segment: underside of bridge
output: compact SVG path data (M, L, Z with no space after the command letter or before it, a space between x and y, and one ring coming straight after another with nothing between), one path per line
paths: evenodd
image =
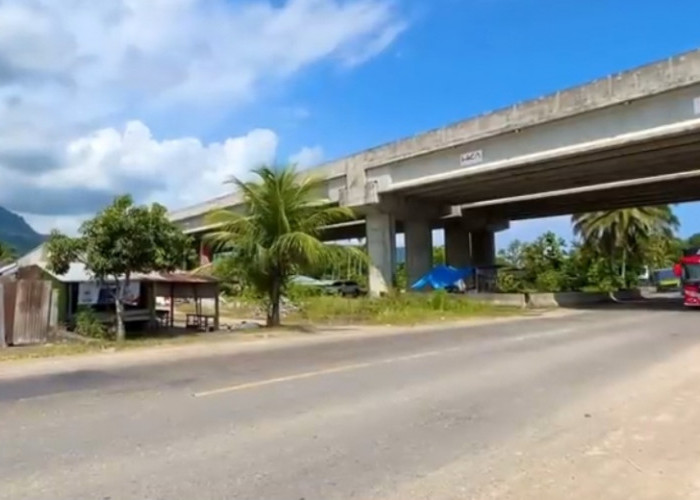
M692 189L683 189L693 176L662 179L657 182L652 178L672 174L691 172L700 168L700 132L694 129L657 139L594 150L560 155L555 159L541 161L524 159L517 164L506 168L475 168L472 173L464 172L454 176L443 176L420 185L397 189L396 194L426 203L438 203L452 205L465 205L469 208L477 208L479 202L487 202L490 207L505 205L500 201L521 196L535 196L550 192L593 186L601 186L616 182L649 179L640 196L633 197L638 188L633 186L624 186L617 189L595 188L579 197L581 206L569 211L592 210L596 206L604 206L623 195L628 196L632 204L684 201L695 199L692 195ZM537 217L547 215L546 204L541 204L543 208L532 215L518 218Z
M493 244L493 233L508 226L503 222L593 211L700 200L700 131L696 122L690 127L656 138L618 143L608 147L582 147L574 152L556 151L552 159L520 158L513 165L479 168L453 175L444 175L431 179L423 179L418 186L397 186L388 196L398 197L416 207L461 206L461 216L434 217L426 224L418 221L427 217L422 209L366 215L367 224L379 238L367 233L371 254L373 248L381 268L371 275L370 288L382 291L388 288L393 278L394 262L384 254L393 252L385 231L390 233L406 231L407 265L410 277L417 277L430 266L427 248L431 243L429 233L430 228L445 228L450 263L454 265L488 265L493 263ZM359 221L328 229L325 236L331 240L364 237L364 224ZM373 245L373 238L382 244Z

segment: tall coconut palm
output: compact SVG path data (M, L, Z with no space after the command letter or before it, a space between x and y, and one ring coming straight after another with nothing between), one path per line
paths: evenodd
M350 247L326 244L320 238L324 226L353 219L353 213L349 208L333 206L318 196L322 191L322 181L308 176L302 176L291 166L276 168L267 165L255 170L256 180L248 182L235 178L230 180L240 191L243 201L243 209L240 213L226 210L219 210L207 215L207 222L218 227L217 231L208 236L208 240L216 250L230 250L239 261L245 282L267 300L267 326L276 326L280 324L280 301L290 276L350 257L363 259L362 253Z
M610 256L612 263L619 255L621 262L621 278L626 284L626 269L629 256L639 254L644 244L652 236L673 237L674 230L678 228L679 222L669 205L661 205L577 214L572 217L574 233L582 239L584 243L604 252Z

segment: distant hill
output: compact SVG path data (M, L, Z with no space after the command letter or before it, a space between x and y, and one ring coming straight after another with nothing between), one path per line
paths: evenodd
M45 237L37 232L20 216L0 206L0 241L4 242L15 249L17 253L21 255L36 247L44 241Z

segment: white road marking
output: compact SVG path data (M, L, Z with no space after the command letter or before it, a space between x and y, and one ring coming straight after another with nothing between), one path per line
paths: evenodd
M349 364L337 366L319 370L299 373L290 375L217 388L194 393L193 396L199 398L259 388L261 387L332 374L347 372L371 367L432 357L464 349L469 346L462 345L455 347L438 350L429 351L408 355L383 359L375 361ZM507 342L519 342L572 333L575 328L562 328L512 337L504 337L499 340Z

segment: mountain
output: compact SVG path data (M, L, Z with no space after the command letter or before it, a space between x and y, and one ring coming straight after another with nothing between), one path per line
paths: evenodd
M37 232L20 216L0 206L0 240L15 249L18 254L21 255L36 247L44 241L45 237Z

